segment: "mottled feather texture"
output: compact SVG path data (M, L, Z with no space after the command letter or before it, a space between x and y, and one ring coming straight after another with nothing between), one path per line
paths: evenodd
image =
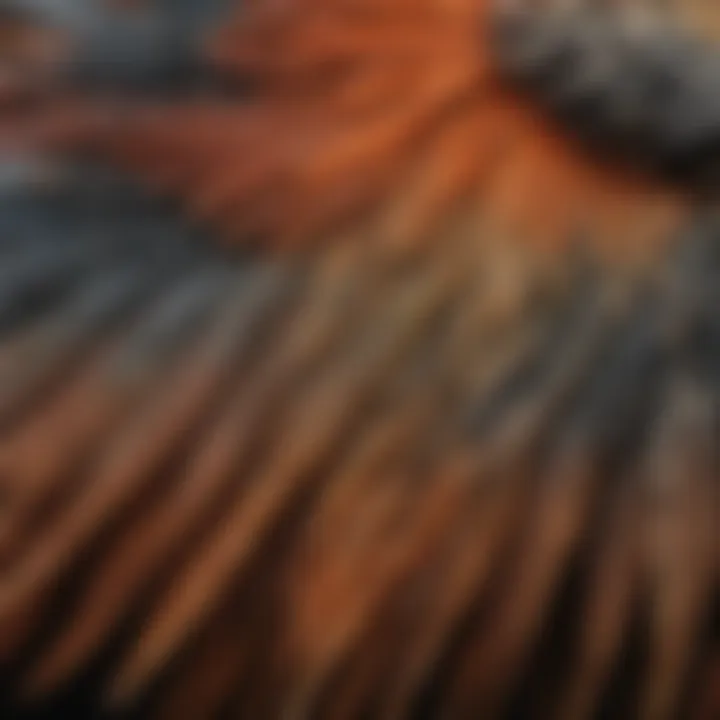
M715 720L720 710L720 228L713 177L720 116L715 114L715 60L710 5L682 0L661 31L632 19L639 3L490 4L490 0L252 0L226 7L186 2L192 22L159 1L108 6L13 0L0 91L0 450L0 716L14 718L321 719L402 718ZM676 49L688 41L705 64L694 70ZM672 76L671 103L654 93Z

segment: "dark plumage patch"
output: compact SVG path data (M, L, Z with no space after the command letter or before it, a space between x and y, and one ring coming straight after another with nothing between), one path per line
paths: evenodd
M705 192L717 193L720 173L720 102L716 91L720 68L720 52L717 46L652 17L641 20L608 7L580 4L571 9L535 8L519 3L504 11L498 2L495 45L507 76L520 82L544 106L584 140L629 161Z

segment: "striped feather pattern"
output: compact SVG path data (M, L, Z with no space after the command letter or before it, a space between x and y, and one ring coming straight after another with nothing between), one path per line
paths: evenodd
M97 98L90 86L0 111L0 142L15 149L0 188L0 716L12 718L307 719L413 718L714 720L720 710L720 228L715 200L616 159L600 159L501 75L501 64L484 43L485 6L478 0L297 0L291 4L253 0L212 44L208 64L230 85L169 100ZM38 165L23 165L31 147Z

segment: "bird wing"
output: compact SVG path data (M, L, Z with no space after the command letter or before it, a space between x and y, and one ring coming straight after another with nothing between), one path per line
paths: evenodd
M667 70L655 31L641 41L610 13L606 35L584 37L583 14L521 14L477 1L297 0L293 3L246 2L193 57L203 81L167 94L177 62L189 78L186 35L142 93L128 93L137 76L103 77L94 42L75 45L76 62L8 83L0 126L8 176L0 206L0 708L69 708L80 717L122 711L152 717L559 717L711 718L717 672L720 354L720 246L711 185L713 121L677 137L691 123L658 116L650 103L625 107ZM712 120L711 87L687 70L678 85ZM591 71L615 44L622 62L597 78ZM579 63L568 85L563 73L568 55Z

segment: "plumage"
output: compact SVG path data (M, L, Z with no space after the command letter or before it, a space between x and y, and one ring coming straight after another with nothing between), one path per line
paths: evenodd
M252 0L240 3L185 3L192 20L159 2L96 8L13 0L0 62L0 140L8 179L0 189L0 708L3 717L160 718L613 718L714 720L720 709L720 236L715 187L716 81L712 9L688 0L662 11L638 3L525 7L486 0Z

